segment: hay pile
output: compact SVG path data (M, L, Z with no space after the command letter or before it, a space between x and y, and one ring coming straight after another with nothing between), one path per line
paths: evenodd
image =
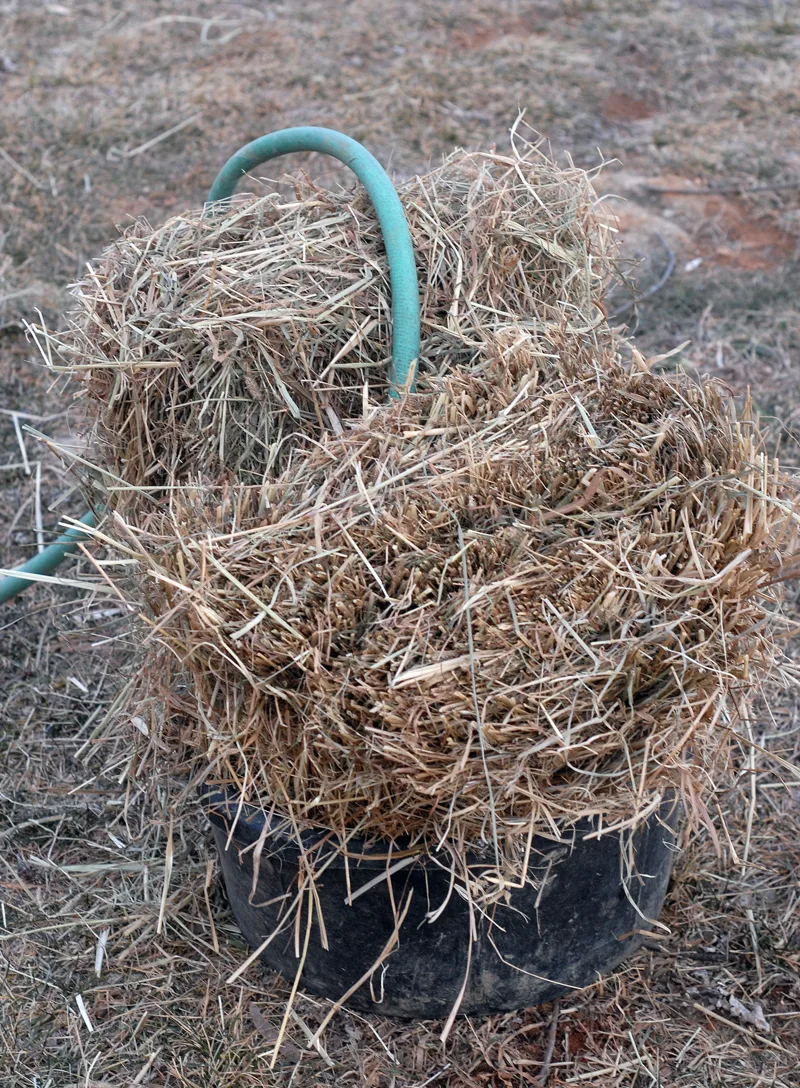
M610 827L633 827L676 787L695 813L727 758L735 712L771 664L780 537L788 517L776 470L720 385L654 375L635 349L626 364L599 308L608 266L585 181L538 158L461 155L403 190L424 285L422 372L417 395L385 403L386 281L369 210L315 190L287 207L272 197L242 205L221 224L184 216L151 235L139 226L109 252L81 289L84 308L66 345L95 417L98 455L119 547L138 562L136 584L166 655L144 659L143 680L166 706L157 743L174 765L199 771L294 821L331 827L342 836L410 837L424 848L446 847L456 859L479 847L493 863L483 893L502 894L504 881L524 879L531 833L555 834L589 814Z
M624 823L653 811L669 785L691 790L697 774L713 768L726 740L730 700L770 663L772 649L764 624L773 602L761 585L776 566L774 475L716 386L670 381L615 363L599 378L591 357L549 360L522 331L480 365L428 383L425 392L321 441L304 460L261 489L238 486L219 493L181 491L127 535L152 582L146 594L168 644L191 678L191 697L180 704L187 724L180 742L234 773L248 796L270 801L302 823L462 846L495 840L512 872L531 828L552 830L591 812Z
M174 218L155 231L138 221L104 254L78 288L79 310L70 316L70 332L59 346L68 370L80 380L94 425L98 464L119 479L105 478L108 486L138 491L114 494L117 509L136 512L146 495L156 496L176 482L264 481L285 467L299 441L303 447L344 420L361 415L365 397L378 404L386 399L391 320L388 273L377 218L363 191L332 193L295 178L296 199L288 200L273 192L256 199L243 196L223 218L191 213ZM456 152L438 169L405 185L400 192L414 241L422 303L422 374L470 365L481 353L487 333L518 324L546 337L549 330L594 339L599 353L608 337L602 326L602 300L612 269L607 230L587 174L577 169L563 170L529 146L524 157Z

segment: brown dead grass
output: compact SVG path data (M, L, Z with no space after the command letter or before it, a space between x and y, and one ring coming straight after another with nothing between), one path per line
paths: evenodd
M49 656L39 663L53 678L53 693L6 752L6 773L16 781L13 804L3 801L7 818L2 879L4 980L2 1043L5 1054L4 1084L105 1085L126 1088L147 1068L140 1083L188 1088L253 1088L346 1083L416 1088L427 1082L449 1088L497 1088L533 1084L541 1063L551 1010L547 1007L476 1021L458 1020L446 1051L439 1041L441 1022L412 1024L342 1012L323 1038L324 1052L305 1050L306 1040L327 1013L328 1003L302 996L273 1074L266 1072L289 987L270 972L254 967L233 987L224 982L246 953L217 884L214 858L200 813L184 808L176 815L168 841L170 792L155 799L131 773L127 737L106 734L81 751L92 725L76 737L71 721L90 719L93 704L114 694L115 673L86 696L68 678L84 683L96 672L78 615L60 620L67 641L59 648L43 620ZM557 1028L550 1085L587 1084L626 1088L655 1083L672 1086L770 1084L792 1088L799 1039L800 951L798 944L798 790L767 760L751 775L749 755L743 753L736 787L711 799L710 812L725 811L729 836L717 851L711 833L702 833L682 857L663 921L670 927L611 979L564 1002ZM757 741L797 759L797 703L791 699L754 719ZM29 689L19 685L6 712L32 706ZM769 1027L754 1027L745 1018L759 1005ZM170 881L164 890L165 856L172 857ZM18 660L34 665L17 640ZM92 1032L77 1007L81 995Z
M154 223L201 201L222 159L260 132L294 123L324 123L347 130L406 176L456 146L503 142L510 108L527 106L529 120L590 167L598 145L649 177L667 171L705 183L796 182L800 147L797 72L800 26L791 4L576 1L564 4L442 2L275 5L264 14L236 5L66 3L6 5L0 17L0 146L40 184L1 162L0 406L50 415L67 407L30 363L20 324L39 305L52 322L63 307L63 290L129 214L147 214ZM265 1073L287 991L274 976L252 969L235 988L222 982L246 954L218 886L203 822L189 811L175 815L172 878L163 897L165 842L161 812L128 769L128 741L98 729L134 646L106 641L120 634L108 604L36 589L0 618L2 782L0 1063L2 1088L126 1088L134 1082L171 1088L310 1088L327 1084L517 1088L537 1076L547 1033L548 1009L458 1024L443 1055L436 1024L406 1025L343 1013L325 1038L328 1058L303 1051L304 1027L293 1022L275 1074ZM720 854L708 832L681 858L665 916L674 936L562 1010L549 1083L610 1087L796 1085L800 1035L800 902L797 891L800 795L774 763L742 753L737 785L709 805ZM683 357L722 375L742 393L749 382L783 429L789 427L797 378L796 273L751 274L718 284L713 266L708 277L678 274L641 316L647 343L662 351L692 336L696 345ZM2 476L4 524L22 510L13 533L0 536L6 564L28 556L33 539L33 482L19 472ZM797 761L796 698L770 692L752 721L757 741ZM797 232L800 214L796 191L775 189L745 197L783 233ZM612 92L655 105L650 118L610 121L600 107ZM750 1010L762 1003L772 1046L745 1033L731 996ZM123 155L200 110L203 118L145 153ZM57 519L47 508L66 487L48 466L42 494L47 527ZM16 433L5 416L0 421L4 463L19 459ZM325 1008L308 999L297 1010L309 1029L321 1021ZM97 945L109 929L100 978L94 972ZM211 861L211 928L203 890ZM75 1002L81 993L94 1031L90 1034ZM735 1026L713 1020L696 1006L718 1013ZM329 169L319 161L308 164L316 178ZM791 429L782 443L798 450Z

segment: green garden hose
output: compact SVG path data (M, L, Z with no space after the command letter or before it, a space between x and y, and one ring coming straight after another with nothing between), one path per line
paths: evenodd
M420 342L420 310L416 269L410 232L399 197L389 177L375 157L354 139L333 130L315 127L299 127L282 130L262 137L244 146L229 159L216 178L209 193L208 203L216 203L232 196L241 177L266 161L293 152L314 151L337 158L352 170L365 187L374 205L383 236L389 267L392 300L393 338L390 371L390 397L399 397L406 389L413 390ZM68 530L54 542L12 573L0 579L0 605L16 596L40 576L50 575L67 555L75 551L78 543L90 536L76 527ZM88 527L94 526L94 516L90 511L80 520Z
M244 146L225 164L212 185L208 200L214 202L230 198L241 177L266 161L292 152L315 151L337 158L353 171L365 187L373 203L381 229L389 265L392 301L393 339L390 372L390 396L398 397L407 386L413 388L413 368L418 357L420 341L420 312L418 286L412 241L402 204L390 179L376 158L354 139L333 130L314 127L298 127L282 130L262 137Z
M5 603L39 579L35 576L49 575L58 567L65 557L77 550L78 543L88 538L88 534L76 527L69 529L52 544L44 549L27 562L18 568L14 574L10 574L0 580L0 604ZM80 519L82 524L91 527L95 524L94 514L89 512Z

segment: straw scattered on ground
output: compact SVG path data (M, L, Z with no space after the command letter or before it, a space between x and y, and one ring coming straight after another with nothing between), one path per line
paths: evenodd
M385 1088L508 1088L537 1083L552 1021L550 1007L456 1022L445 1052L440 1044L441 1021L411 1023L342 1010L315 1050L307 1045L331 1003L300 994L273 1071L269 1071L290 986L273 973L255 965L233 986L225 982L247 953L222 891L206 819L195 806L179 805L175 788L156 797L132 763L128 730L113 726L86 742L117 692L128 648L123 621L106 618L106 602L65 602L61 589L57 608L7 628L2 647L38 681L8 684L0 713L28 722L18 738L3 736L2 792L4 1002L0 1006L0 1047L8 1088L29 1088L34 1079L61 1088L167 1081L181 1088L252 1088L351 1084ZM555 1030L549 1085L598 1085L602 1088L640 1088L645 1082L693 1088L699 1083L794 1088L800 1035L800 900L797 895L800 789L771 757L745 748L736 757L736 785L710 795L713 830L701 829L683 851L662 920L669 928L607 980L563 1001ZM798 693L771 690L751 722L757 744L791 763L798 761ZM96 642L117 635L100 657Z

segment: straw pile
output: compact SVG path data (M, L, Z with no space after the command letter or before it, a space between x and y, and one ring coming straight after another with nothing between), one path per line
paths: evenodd
M84 308L65 347L96 416L99 467L114 514L110 530L124 553L138 561L136 584L166 655L144 662L143 678L167 705L158 744L176 766L198 769L302 826L323 824L347 836L398 837L449 849L455 859L486 849L485 896L502 894L504 881L524 879L530 834L554 833L590 814L617 828L635 826L675 787L695 813L726 760L735 712L773 661L774 580L787 513L776 466L765 457L747 414L740 423L721 385L655 375L634 349L626 363L598 308L609 267L585 182L540 160L461 155L404 190L425 290L420 392L388 405L384 398L386 282L373 220L365 207L314 190L286 207L271 197L243 204L221 224L184 216L151 235L140 226L109 252L82 288Z
M258 199L243 197L223 217L182 214L155 231L140 221L104 254L78 288L79 311L71 316L71 330L60 350L90 404L100 465L118 478L105 483L137 492L116 495L117 508L135 511L145 496L184 480L214 484L225 478L255 484L283 469L299 441L303 447L345 419L361 416L365 398L377 403L386 399L391 319L388 273L377 219L363 192L327 192L295 178L296 199L288 200L273 192ZM525 157L456 152L437 170L409 182L400 192L415 246L422 305L422 374L469 365L481 352L487 332L518 324L546 334L549 328L593 339L601 351L602 298L612 270L607 231L586 173L576 169L563 170L528 145Z
M167 509L147 516L127 537L152 582L146 594L167 642L192 679L181 744L234 771L247 792L303 821L389 837L403 835L460 846L495 841L513 871L531 828L552 829L592 812L626 823L653 811L668 785L691 790L699 770L714 768L729 723L728 698L748 688L751 674L769 665L768 592L758 590L774 567L775 477L717 386L673 382L614 363L599 381L591 356L549 359L521 332L481 366L429 382L427 391L320 442L303 461L263 487L179 493Z

